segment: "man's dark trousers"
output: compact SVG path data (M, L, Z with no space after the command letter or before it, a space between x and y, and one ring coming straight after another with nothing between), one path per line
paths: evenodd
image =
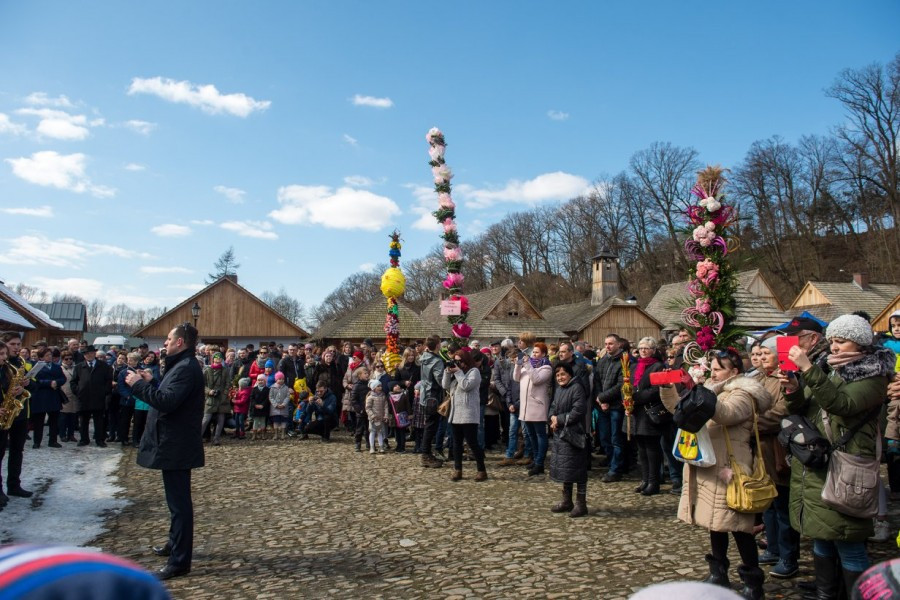
M192 560L194 517L191 493L191 469L182 470L162 470L163 480L166 498L171 517L169 540L171 551L168 564L179 569L190 569Z

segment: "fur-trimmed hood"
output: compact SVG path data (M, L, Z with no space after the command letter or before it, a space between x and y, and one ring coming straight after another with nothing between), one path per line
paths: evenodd
M742 375L738 375L725 383L723 391L729 392L737 390L743 391L750 395L756 401L757 411L760 415L772 407L774 403L774 399L759 381L758 379Z
M877 347L872 354L867 354L857 361L838 367L833 370L847 383L873 377L883 376L889 378L893 377L896 360L896 356L894 352L888 348Z

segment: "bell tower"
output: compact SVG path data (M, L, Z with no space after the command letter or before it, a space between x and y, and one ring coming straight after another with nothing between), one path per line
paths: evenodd
M605 249L592 258L592 288L591 305L599 305L609 299L619 294L619 282L618 257Z

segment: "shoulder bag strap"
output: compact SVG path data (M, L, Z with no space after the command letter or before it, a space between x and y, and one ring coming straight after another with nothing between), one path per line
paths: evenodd
M758 420L756 406L756 400L751 395L751 406L753 417L753 426L756 443L756 453L758 461L762 464L763 458L761 450L761 446L758 429ZM724 431L726 444L730 461L732 464L732 468L736 473L740 472L740 468L735 459L727 427L723 425L722 427Z
M847 430L837 441L833 441L830 420L828 413L823 409L821 409L823 416L823 422L826 427L826 436L832 443L832 449L839 448L845 446L854 435L867 423L880 414L882 406L878 405L871 410L864 418L859 421L852 427ZM880 442L880 426L878 428L878 442Z

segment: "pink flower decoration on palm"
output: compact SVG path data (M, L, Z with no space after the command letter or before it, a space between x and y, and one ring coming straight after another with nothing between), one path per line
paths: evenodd
M461 287L464 280L464 276L459 273L448 273L442 285L447 289L452 289Z
M696 309L701 313L705 315L711 312L712 308L708 300L702 298L698 298L695 303Z
M452 295L449 300L455 301L459 301L462 314L463 313L467 313L469 310L469 302L467 296L456 295Z
M461 249L458 247L445 247L443 252L444 254L445 260L452 261L458 261L462 259Z
M432 161L438 161L439 158L443 158L445 150L445 146L441 145L432 145L429 150L429 155Z
M454 209L455 205L450 194L445 192L443 192L438 195L439 205L441 208L450 209Z
M452 218L448 217L443 221L443 228L445 233L449 233L457 230L457 227L455 223Z
M438 128L434 127L427 132L426 136L426 140L430 145L435 138L443 135L441 131Z
M702 350L707 351L713 348L715 341L715 337L712 328L708 326L704 326L697 332L696 341Z
M467 339L471 336L472 330L471 326L465 323L457 323L452 326L452 332L455 337L460 338Z

